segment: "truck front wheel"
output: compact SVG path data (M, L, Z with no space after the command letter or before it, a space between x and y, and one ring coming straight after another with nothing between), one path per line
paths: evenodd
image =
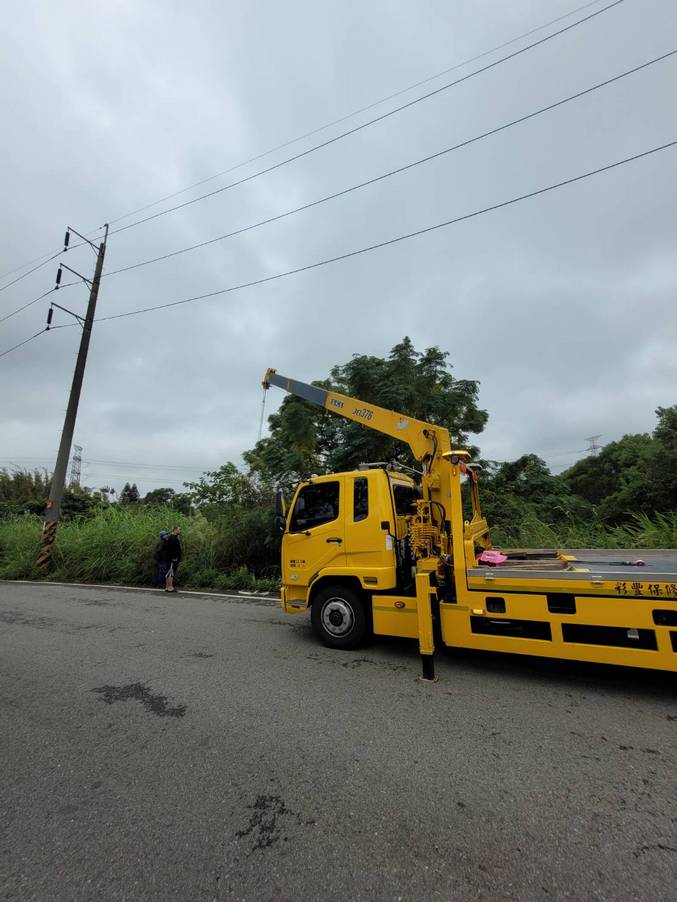
M367 619L362 601L354 591L341 585L330 585L319 591L312 604L311 619L313 630L319 639L327 646L339 649L354 649L363 642L367 634Z

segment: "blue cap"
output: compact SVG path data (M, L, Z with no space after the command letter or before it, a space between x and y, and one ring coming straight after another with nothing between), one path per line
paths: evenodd
M161 530L159 534L160 536L161 537L162 537L169 534L166 530Z

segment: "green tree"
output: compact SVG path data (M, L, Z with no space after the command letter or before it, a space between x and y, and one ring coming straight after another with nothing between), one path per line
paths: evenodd
M171 505L176 494L175 490L169 487L165 488L158 488L147 493L143 498L143 502L148 505Z
M240 471L233 463L228 462L217 470L205 472L198 482L185 483L190 500L209 523L216 527L218 539L214 548L214 564L227 571L243 567L260 575L276 576L279 566L279 554L280 534L274 523L274 495L272 485L257 475Z
M667 408L659 407L656 411L658 423L652 435L644 434L625 435L617 441L609 443L595 456L587 457L579 461L563 474L564 481L573 493L594 505L601 519L608 524L623 524L639 514L652 515L656 512L666 513L677 510L677 405Z
M43 512L48 497L50 485L50 478L47 472L38 470L31 471L23 470L10 471L3 468L0 472L0 517L4 518L19 514Z
M331 370L329 379L315 384L449 429L455 444L466 445L469 434L482 432L488 417L487 413L478 407L479 382L453 378L447 359L449 355L434 346L419 353L406 336L385 358L355 354L350 361ZM414 463L406 445L357 424L329 414L295 397L285 398L278 412L269 418L270 435L243 456L252 471L277 482L292 483L313 473L351 469L364 462L392 460L408 464Z
M184 483L193 501L197 506L212 505L221 505L243 507L250 507L261 500L263 490L271 493L269 486L263 487L260 481L253 476L243 473L231 461L214 471L207 471L198 482L188 482Z
M677 404L667 408L659 407L656 411L658 422L653 434L654 442L654 451L647 465L647 500L651 510L665 513L677 511Z
M140 498L140 494L138 489L136 483L131 485L127 482L120 493L119 498L120 503L125 504L135 504L139 502Z
M514 461L501 463L485 462L481 478L481 489L483 512L488 518L491 525L507 529L513 528L528 516L552 526L568 523L591 516L593 509L589 503L573 494L561 477L552 475L544 460L533 454L526 454Z
M29 471L19 470L12 472L0 469L0 517L27 514L43 516L51 485L51 476L45 471ZM88 488L73 485L64 492L62 503L61 514L64 519L87 516L108 503L101 493Z
M188 515L192 512L192 499L189 493L176 492L173 488L163 487L150 491L144 496L143 501L144 505L149 506L166 506L175 511Z

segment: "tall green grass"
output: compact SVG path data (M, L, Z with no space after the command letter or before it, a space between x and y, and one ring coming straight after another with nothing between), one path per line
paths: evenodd
M152 585L154 568L153 555L160 529L183 528L184 556L179 573L178 584L186 587L223 589L272 589L278 584L274 576L280 555L267 526L269 517L266 511L255 512L259 519L245 520L239 517L209 520L201 514L190 516L169 512L167 508L135 508L115 505L102 510L92 517L62 522L57 533L50 579L64 581L140 585ZM652 518L640 514L624 527L609 528L593 522L552 527L529 514L513 526L492 529L492 541L498 547L611 548L677 548L677 514L657 514ZM36 579L42 577L34 564L42 524L38 517L23 516L0 520L0 579Z
M653 519L643 514L634 516L630 523L623 526L609 527L596 522L564 524L554 527L529 514L511 527L491 528L492 543L499 547L570 548L677 548L677 513L656 513Z
M179 572L178 584L188 587L228 589L273 589L277 581L269 576L262 578L242 565L228 567L227 562L233 558L232 540L238 538L223 534L216 525L200 515L188 516L172 512L168 515L167 508L133 509L113 505L90 518L62 522L59 527L53 553L53 564L48 577L53 580L134 585L152 585L154 574L154 553L160 530L181 526L184 556ZM34 517L16 517L0 521L0 579L36 579L42 577L34 564L41 530L41 521Z

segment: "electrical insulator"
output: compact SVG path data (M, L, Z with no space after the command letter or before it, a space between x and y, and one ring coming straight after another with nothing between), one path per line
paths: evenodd
M70 236L70 232L68 229L65 234L64 241L64 251L68 250Z
M63 268L59 267L57 272L56 279L55 290L59 288L62 276L62 269Z
M46 329L49 329L52 321L53 313L53 307L50 306L49 311L48 309L47 322Z

